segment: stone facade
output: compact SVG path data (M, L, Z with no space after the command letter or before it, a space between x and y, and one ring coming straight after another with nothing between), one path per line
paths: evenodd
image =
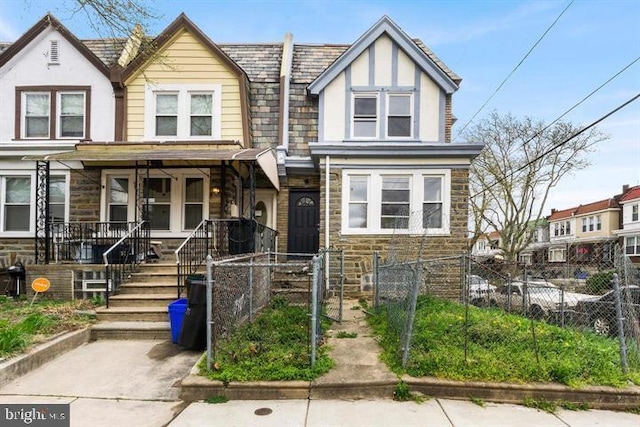
M307 95L306 88L307 84L291 84L290 106L289 127L289 156L309 156L309 151L308 142L318 141L318 100Z
M251 96L252 100L251 105L253 143L253 148L275 148L278 143L278 131L280 111L280 84L268 82L253 82L251 85Z

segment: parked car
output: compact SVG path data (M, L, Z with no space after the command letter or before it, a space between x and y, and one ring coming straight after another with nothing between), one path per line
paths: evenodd
M561 313L568 315L574 310L576 305L580 300L591 297L591 295L582 294L564 291L554 285L544 285L532 282L527 283L516 281L501 287L492 296L490 300L490 304L501 308L511 312L517 312L522 313L537 319L552 319Z
M469 285L468 300L471 304L479 306L486 305L490 302L490 295L496 290L496 286L492 285L485 279L480 276L476 275L471 275L469 278Z
M597 334L615 336L618 332L618 323L615 302L615 291L611 290L603 295L589 298L582 300L576 305L576 309L580 314L581 323L594 329ZM640 327L640 287L635 285L625 287L621 287L620 298L623 315L627 321L635 322L635 327Z
M534 284L543 286L556 287L554 284L542 276L538 276L528 274L522 275L515 277L515 281L522 282L529 284Z

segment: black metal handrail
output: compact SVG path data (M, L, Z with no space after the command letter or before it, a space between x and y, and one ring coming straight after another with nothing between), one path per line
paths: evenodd
M109 307L109 297L111 293L116 293L127 275L135 271L137 265L146 259L146 256L150 254L150 229L149 224L145 221L141 221L127 232L127 233L111 246L102 254L102 258L105 268L105 286L106 306Z
M276 248L276 241L277 231L251 220L242 218L229 219L203 220L175 251L177 270L177 298L181 297L187 276L196 274L205 263L206 257L210 254L215 258L233 255L260 252L274 252Z
M50 251L45 259L58 263L67 262L73 262L91 264L102 264L102 253L132 229L137 224L133 222L49 222L48 226L51 245L49 245Z

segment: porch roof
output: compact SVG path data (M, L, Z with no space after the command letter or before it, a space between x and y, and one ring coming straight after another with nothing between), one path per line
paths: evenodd
M85 143L77 144L75 150L42 155L31 155L23 157L23 160L50 161L64 162L69 161L80 161L86 166L129 166L144 165L146 161L161 162L163 167L189 167L211 165L221 161L255 161L275 188L279 191L279 181L275 153L271 148L242 148L229 144L201 144L189 142L190 143L159 143L155 144L115 143Z

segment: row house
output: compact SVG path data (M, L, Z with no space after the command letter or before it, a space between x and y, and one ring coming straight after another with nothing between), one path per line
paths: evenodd
M622 210L621 227L616 233L622 241L625 254L635 263L640 264L640 186L628 187L630 186L624 186L622 195L619 200Z
M28 265L76 264L83 268L99 263L114 239L143 225L148 237L143 256L152 255L173 262L174 250L207 223L225 226L224 240L213 238L214 256L267 249L299 254L314 254L322 247L344 249L347 291L359 291L374 250L387 251L395 236L428 236L422 256L439 256L462 253L466 246L469 164L482 148L481 144L451 143L452 97L462 80L419 40L412 39L386 15L350 45L298 44L289 33L282 43L216 44L183 14L152 40L135 31L129 39L79 40L51 15L46 15L16 42L0 46L0 262L6 267L18 260ZM269 245L258 247L252 236L249 245L232 246L232 237L244 239L243 227L252 235L256 230L271 231Z

